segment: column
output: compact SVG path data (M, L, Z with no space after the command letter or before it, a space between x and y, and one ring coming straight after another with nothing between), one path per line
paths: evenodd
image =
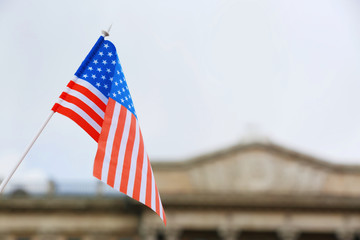
M219 236L223 239L221 240L236 240L238 236L240 233L241 232L235 229L236 228L223 227L221 228L219 228L218 231Z
M165 228L164 234L165 240L178 240L180 236L181 232L180 229L176 228Z
M278 231L278 235L281 240L295 240L297 239L299 235L299 231L296 230L292 228L283 228Z
M338 240L353 240L355 236L355 234L353 230L349 230L344 229L340 230L336 232L336 236Z
M140 235L142 240L157 240L157 232L155 228L142 228L140 231Z
M111 239L109 235L104 233L90 233L90 234L85 236L84 239L85 240L109 240Z
M8 240L12 239L10 234L1 232L0 235L0 240Z

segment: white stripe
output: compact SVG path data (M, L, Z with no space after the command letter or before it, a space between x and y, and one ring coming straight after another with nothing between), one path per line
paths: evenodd
M159 211L160 215L159 213L161 219L163 220L163 208L160 196L159 192L157 193L159 196L159 203L160 213Z
M107 104L108 100L108 98L101 92L95 87L87 81L79 78L74 78L74 82L77 84L82 86L88 89L96 95L100 100L104 102L104 104Z
M83 102L91 108L103 119L104 119L104 111L102 110L93 102L87 97L81 93L75 90L71 89L67 87L66 88L64 92L67 93L72 96L77 98Z
M137 158L139 150L140 138L140 131L138 121L136 121L136 130L134 144L132 153L131 164L129 173L129 177L127 189L127 196L128 194L131 198L133 196L134 184L135 177L137 165Z
M126 116L123 134L120 145L118 158L118 162L116 170L114 185L114 189L118 190L120 189L120 185L123 168L124 159L126 147L128 140L129 133L130 129L131 119L132 114L124 107L123 109L126 111L127 111ZM120 104L116 103L116 104L120 106Z
M148 163L147 158L147 154L144 147L144 149L143 166L141 176L141 181L140 192L139 201L145 204L146 194L147 177L147 167Z
M102 171L101 180L107 183L107 179L109 170L109 166L111 158L112 149L116 130L121 108L119 104L115 104L110 127L108 137L106 141L106 146L103 164Z
M156 213L156 196L155 185L155 181L154 176L152 170L150 172L152 178L151 191L151 207Z
M62 101L60 105L66 108L68 108L72 110L79 115L88 123L100 134L101 128L89 115L77 106L74 104L70 103L66 101Z

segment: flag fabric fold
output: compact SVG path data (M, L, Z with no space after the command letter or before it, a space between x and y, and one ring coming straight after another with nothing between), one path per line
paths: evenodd
M112 42L105 40L102 35L95 44L75 74L74 79L69 82L65 90L60 96L58 102L53 106L52 110L70 118L82 128L98 143L98 147L94 163L93 175L113 188L144 204L157 213L166 225L166 218L147 153L144 144L135 109L115 47Z

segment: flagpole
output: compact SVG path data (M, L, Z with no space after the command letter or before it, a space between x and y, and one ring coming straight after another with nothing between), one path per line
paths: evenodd
M45 121L36 135L31 142L27 147L25 150L25 151L18 161L17 163L7 177L1 182L0 189L0 195L3 193L4 189L11 178L26 156L28 152L29 152L33 145L40 135L45 127L46 127L48 123L54 114L55 112L51 110L51 112ZM102 35L105 37L109 36L109 33L111 29L112 25L113 24L111 24L107 31L103 30L102 31Z
M11 178L29 151L42 132L43 130L46 126L55 112L51 110L51 112L45 121L36 135L31 142L27 147L25 151L16 164L8 176L1 182L0 189L0 195L3 193L4 189Z

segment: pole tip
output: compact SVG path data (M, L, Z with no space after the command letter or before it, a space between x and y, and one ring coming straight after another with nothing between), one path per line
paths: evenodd
M113 24L111 24L107 31L103 30L102 31L102 35L105 37L109 36L109 33L111 29L112 25Z
M109 36L109 33L107 31L103 30L102 31L102 35L105 37Z

